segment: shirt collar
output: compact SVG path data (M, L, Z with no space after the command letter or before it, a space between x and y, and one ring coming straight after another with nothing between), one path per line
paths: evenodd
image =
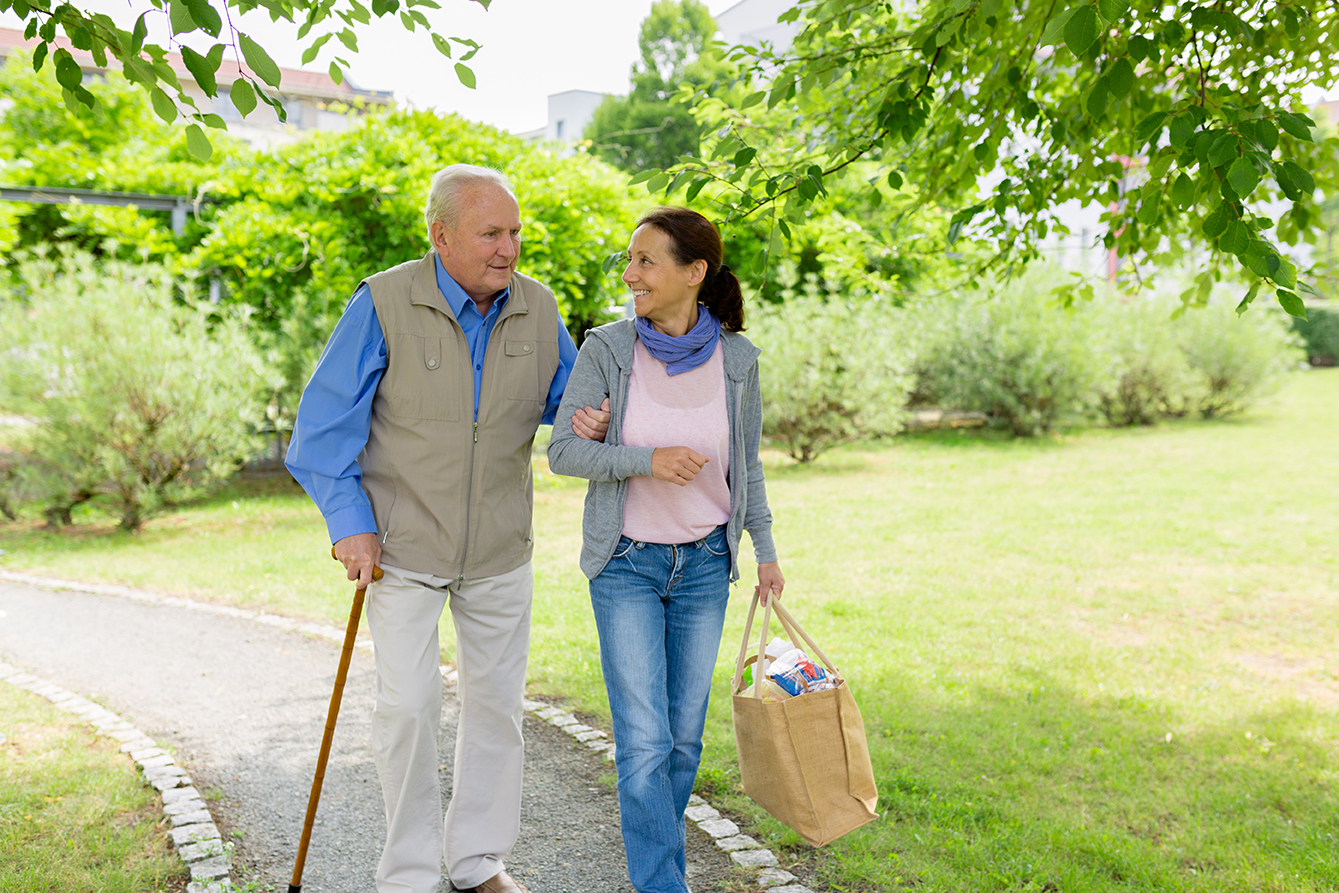
M446 300L457 320L461 319L461 314L467 310L471 310L478 316L478 309L473 300L465 293L463 289L446 271L439 255L434 252L434 262L438 289ZM505 305L509 297L509 286L496 296L488 315L497 315Z

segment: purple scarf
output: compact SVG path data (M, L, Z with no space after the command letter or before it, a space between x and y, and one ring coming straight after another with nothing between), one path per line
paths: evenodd
M698 304L698 320L694 327L682 336L674 337L657 332L651 322L644 317L637 317L635 323L638 336L652 357L665 363L670 376L693 370L707 361L714 353L720 334L720 323L704 305Z

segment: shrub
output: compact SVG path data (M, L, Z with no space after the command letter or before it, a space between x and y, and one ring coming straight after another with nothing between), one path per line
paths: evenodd
M1276 390L1287 372L1295 368L1303 356L1279 312L1253 310L1238 317L1227 303L1212 303L1205 308L1188 310L1177 322L1175 330L1178 341L1192 371L1199 378L1200 391L1193 407L1206 419L1239 413L1260 398Z
M900 347L897 333L900 322L896 310L876 301L851 305L810 294L789 295L783 304L751 308L750 336L763 351L760 366L765 435L799 462L810 462L827 449L845 442L898 432L906 419L906 398L912 384L908 351Z
M1151 297L1138 296L1127 300L1109 300L1096 308L1092 319L1107 340L1112 365L1108 374L1097 379L1096 404L1109 424L1115 426L1150 425L1165 417L1183 415L1197 404L1203 388L1178 343L1171 317L1173 304Z
M1085 408L1109 364L1093 331L1087 307L1067 312L1049 306L1050 291L1058 281L1053 271L1035 270L1006 285L990 286L962 299L933 342L926 345L923 366L928 383L917 390L932 396L945 409L984 412L993 424L1009 428L1015 435L1032 436L1051 429L1061 415ZM942 304L921 306L919 313L943 314Z
M1339 310L1335 310L1311 306L1307 311L1307 319L1291 318L1292 328L1303 341L1308 361L1315 366L1330 366L1339 365Z
M13 296L0 307L9 351L0 360L0 374L8 411L19 411L37 423L30 438L31 458L39 474L41 499L50 523L70 523L72 508L93 498L106 502L119 515L121 528L134 531L149 517L227 475L255 450L255 424L261 419L262 366L240 317L232 315L211 319L208 306L197 305L158 265L133 266L113 261L96 264L86 256L26 259L19 271L22 297Z

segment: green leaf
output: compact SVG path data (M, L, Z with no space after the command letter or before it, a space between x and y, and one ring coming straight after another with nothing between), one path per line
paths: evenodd
M651 169L639 171L629 180L629 185L638 185L647 181L661 171Z
M178 112L176 105L172 100L161 88L154 86L150 91L152 104L156 114L167 123L172 123L176 119Z
M1097 11L1090 5L1083 6L1076 10L1064 27L1064 37L1066 46L1077 56L1082 56L1092 45L1098 37L1100 24Z
M1202 224L1202 232L1211 239L1217 238L1226 230L1229 219L1229 213L1225 205L1221 205L1206 217Z
M194 30L198 27L191 14L189 5L183 0L169 0L169 18L171 33L175 35L184 33Z
M231 86L230 91L231 101L243 117L249 115L255 108L257 104L256 94L250 82L242 78L238 78Z
M1261 286L1261 281L1255 281L1250 287L1236 309L1237 316L1241 316L1255 299Z
M1106 76L1101 76L1094 82L1093 86L1086 99L1085 108L1089 115L1094 119L1101 119L1105 114L1108 101L1108 80Z
M452 51L449 43L444 37L436 33L432 33L432 39L435 46L439 52L447 58L452 58Z
M899 190L903 184L903 178L899 171L894 170L889 172L887 179L888 185L895 190Z
M1109 74L1109 88L1111 95L1117 99L1121 99L1128 95L1135 82L1135 73L1130 61L1126 58L1122 57L1113 65Z
M733 164L737 167L743 167L750 163L757 154L757 149L752 147L747 147L738 151L733 158Z
M942 47L950 43L961 27L963 20L961 16L955 16L939 29L935 36L935 42L937 47Z
M1293 161L1283 162L1282 168L1296 185L1296 189L1300 195L1309 198L1315 194L1315 182L1311 173Z
M184 64L191 73L198 85L203 89L207 96L213 97L217 95L217 90L215 70L209 63L208 59L189 47L183 46L181 52Z
M696 180L690 184L685 193L685 202L690 204L710 181L707 177Z
M1296 138L1306 141L1314 141L1310 130L1314 124L1309 118L1288 112L1280 112L1277 117L1278 125L1286 132Z
M653 194L663 191L669 184L671 180L671 176L668 172L662 171L657 171L652 176L647 183L647 191Z
M1302 299L1292 292L1282 289L1276 289L1276 295L1278 302L1289 315L1305 320L1307 319L1306 309Z
M333 35L328 33L317 38L304 52L302 56L302 64L306 65L314 61L325 44L330 40Z
M1195 131L1195 124L1189 115L1183 114L1172 118L1169 125L1169 136L1171 145L1179 149L1185 147Z
M187 147L190 154L203 161L208 161L213 152L212 146L202 128L196 124L191 124L186 129Z
M261 80L272 87L276 88L280 87L281 73L277 65L260 45L244 33L238 31L237 36L247 65Z
M335 34L340 41L351 53L358 53L357 39L355 33L349 28L345 28Z
M1279 131L1274 122L1266 118L1261 118L1256 121L1255 133L1257 141L1267 152L1271 152L1277 147L1279 139Z
M1279 257L1279 266L1273 273L1271 277L1275 283L1289 289L1297 287L1296 268L1294 264L1285 257Z
M759 91L751 94L743 100L740 106L740 110L749 108L760 103L766 99L767 95L766 91Z
M1129 5L1128 0L1098 0L1097 9L1103 21L1109 25L1115 24L1123 18L1128 10Z
M475 89L476 85L476 80L473 72L468 66L458 62L454 67L457 77L461 84L470 89Z
M1259 175L1252 160L1249 156L1242 156L1235 161L1228 170L1227 177L1229 183L1240 198L1245 199L1257 187L1259 180Z
M217 129L222 129L226 130L227 125L224 119L217 114L210 113L202 116L201 120L209 127Z
M328 72L333 81L337 84L342 84L344 79L343 72L341 68L336 61L332 60L328 67Z
M40 72L48 53L49 45L45 43L39 43L33 50L33 56L32 63L34 71Z
M1219 245L1220 249L1235 256L1239 256L1245 254L1250 246L1252 233L1250 225L1240 220L1229 219L1224 232L1219 239Z
M222 22L220 15L212 6L208 0L185 0L192 19L199 28L211 36L217 38L221 32Z
M1152 226L1159 219L1159 207L1158 194L1156 191L1151 194L1146 196L1139 206L1136 216L1138 221L1146 226Z
M1178 208L1185 210L1194 206L1196 194L1196 188L1194 182L1184 171L1177 178L1172 187L1172 199Z
M147 17L149 13L145 12L137 19L132 32L131 40L131 44L129 49L130 55L138 55L141 51L145 40L147 36Z
M1168 116L1166 111L1152 113L1140 121L1136 126L1136 140L1141 144L1152 141L1159 135Z
M1223 132L1216 135L1210 144L1207 158L1207 162L1210 167L1218 168L1237 156L1241 154L1237 136L1229 132Z
M66 89L73 91L82 84L83 72L79 65L68 50L60 48L54 54L56 78L59 84Z
M1077 10L1078 9L1069 9L1052 18L1047 24L1039 41L1039 46L1055 46L1062 42L1064 29Z

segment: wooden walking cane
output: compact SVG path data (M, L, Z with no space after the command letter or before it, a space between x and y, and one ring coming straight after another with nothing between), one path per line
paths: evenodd
M329 707L325 729L319 753L294 870L288 893L300 893L305 860L336 724L366 592L365 588L359 587L355 593ZM372 573L373 581L379 580L385 575L380 567L374 566ZM335 558L333 545L330 554Z

